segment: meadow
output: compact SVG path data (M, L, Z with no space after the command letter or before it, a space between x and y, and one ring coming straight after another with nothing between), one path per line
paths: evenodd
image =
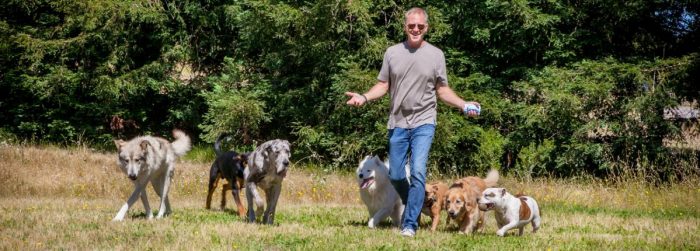
M236 215L231 197L225 210L219 209L220 191L215 194L212 211L204 209L209 161L190 158L179 161L170 196L174 214L162 220L146 220L141 202L137 202L124 222L110 222L133 189L131 183L118 169L114 153L104 153L84 147L63 148L58 146L0 145L0 250L43 250L47 249L102 250L156 249L167 250L437 250L596 250L700 250L700 186L696 177L681 182L653 185L631 178L609 181L590 178L572 178L568 179L546 178L523 180L504 175L499 183L511 191L523 192L536 198L542 207L543 225L539 232L533 234L528 226L522 238L511 234L503 238L497 237L493 213L487 213L485 231L468 237L458 234L453 226L444 225L444 212L437 231L420 230L414 239L400 237L398 231L385 222L377 229L366 228L367 211L359 200L358 189L351 172L356 164L349 163L346 171L324 172L319 169L294 164L285 182L276 218L276 224L272 226L246 223ZM149 186L149 199L156 209L159 201ZM422 223L427 230L430 219L424 217ZM445 183L457 177L440 177Z

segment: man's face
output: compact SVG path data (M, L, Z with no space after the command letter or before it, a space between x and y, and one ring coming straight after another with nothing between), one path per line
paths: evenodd
M425 19L425 16L419 13L415 13L408 16L405 21L404 27L405 33L406 31L408 41L414 45L419 45L423 41L423 37L425 33L426 33L428 29L428 25Z

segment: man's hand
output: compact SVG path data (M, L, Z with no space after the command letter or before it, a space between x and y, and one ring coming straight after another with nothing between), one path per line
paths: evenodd
M345 92L345 95L350 97L350 99L345 103L356 107L359 107L363 105L368 101L366 97L364 95L352 92Z
M466 102L466 103L463 108L463 112L466 116L471 117L475 117L479 116L481 111L481 107L479 103L475 102Z

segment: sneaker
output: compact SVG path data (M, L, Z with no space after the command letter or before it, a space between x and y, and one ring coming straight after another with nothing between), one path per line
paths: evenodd
M413 229L408 228L404 228L400 233L400 235L408 237L414 237L416 233L415 232Z

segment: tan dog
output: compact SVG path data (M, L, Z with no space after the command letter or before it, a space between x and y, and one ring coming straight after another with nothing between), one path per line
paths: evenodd
M460 232L464 234L470 234L478 230L483 229L483 219L484 213L478 207L477 200L485 189L496 185L499 178L499 173L495 170L491 170L485 179L473 176L466 177L458 180L449 188L446 197L446 205L449 217L453 219L458 223Z
M437 182L426 185L425 192L425 197L422 210L422 213L426 215L431 217L432 223L431 227L431 231L435 231L439 222L440 218L440 213L445 207L445 199L448 189L449 189L447 185L441 182ZM446 221L446 224L449 224L449 216Z

